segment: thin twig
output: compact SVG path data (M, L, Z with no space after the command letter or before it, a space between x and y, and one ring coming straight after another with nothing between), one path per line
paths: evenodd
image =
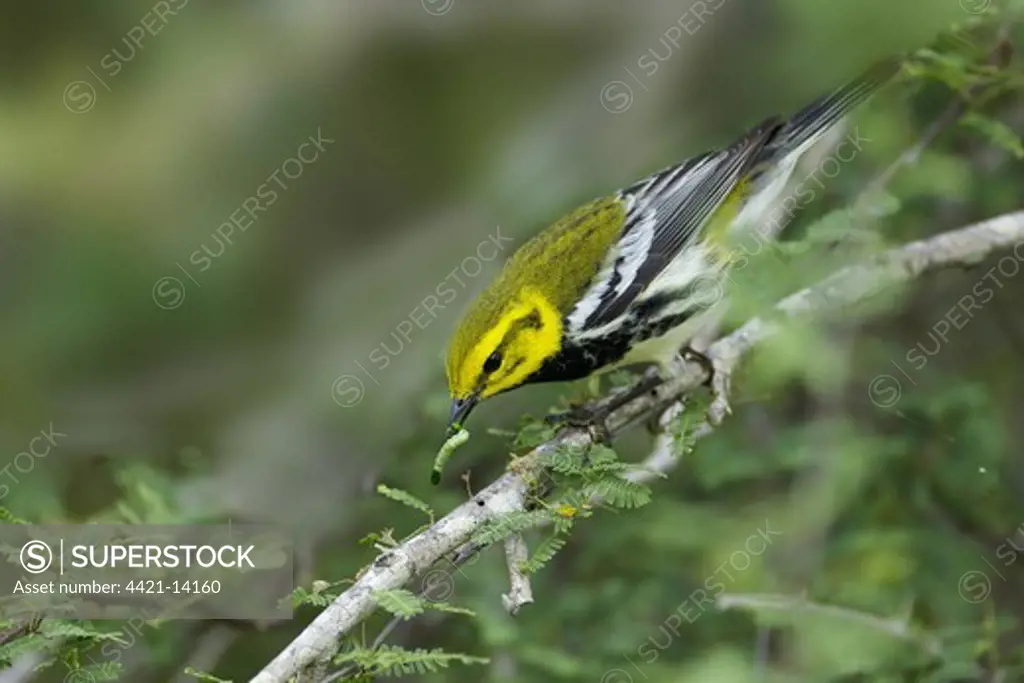
M866 207L878 196L882 193L899 171L908 166L913 166L918 162L923 151L933 143L945 129L956 123L959 119L968 109L968 98L959 95L929 126L915 144L904 150L899 157L868 183L855 201L854 206L861 211L867 211Z
M517 533L505 539L505 551L510 579L510 593L502 595L502 601L505 608L512 617L516 616L523 605L533 603L533 596L529 577L523 572L521 565L528 560L528 548L521 533Z
M938 639L915 631L912 627L908 616L902 614L900 618L887 618L835 605L829 605L808 601L805 596L793 596L766 594L727 594L718 598L716 605L720 610L736 609L759 610L773 610L809 613L840 618L849 621L855 621L876 630L882 631L896 638L919 643L932 655L939 655L941 647Z

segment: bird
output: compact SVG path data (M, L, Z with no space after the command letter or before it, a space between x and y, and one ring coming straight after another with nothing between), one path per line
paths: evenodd
M687 346L713 316L721 297L711 295L722 282L733 259L725 237L758 227L781 198L801 158L843 118L898 73L903 62L895 56L872 65L857 78L812 102L787 119L775 115L760 122L729 146L699 154L654 173L625 188L580 205L518 248L495 278L468 307L455 328L447 350L445 366L451 403L447 437L459 433L472 410L482 401L528 384L572 381L629 365L653 365L661 377L684 351L708 360Z

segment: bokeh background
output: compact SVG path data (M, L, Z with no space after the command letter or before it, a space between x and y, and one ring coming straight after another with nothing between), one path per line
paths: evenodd
M481 487L505 467L508 439L486 428L513 429L522 413L539 415L578 387L526 388L477 409L473 436L434 489L427 477L448 416L442 351L460 312L516 248L560 213L686 156L728 142L770 114L792 111L887 55L919 49L956 29L966 38L949 52L983 63L999 29L1023 37L1009 10L987 0L713 0L474 3L467 0L228 2L23 3L0 29L5 68L0 80L0 459L4 508L25 521L123 520L126 508L150 521L265 521L291 528L299 545L296 580L340 582L376 556L359 538L389 527L399 539L424 520L374 492L379 482L410 491L443 514L466 498L466 486ZM497 550L450 576L448 601L475 610L478 616L430 615L403 623L387 642L490 658L421 677L439 681L1019 681L1024 585L1015 545L1023 548L1024 279L1003 274L991 300L940 339L936 326L998 261L943 274L770 344L737 379L736 416L654 487L654 501L636 512L597 512L534 580L536 603L512 620L500 605L508 578ZM885 186L897 206L840 248L765 253L771 295L782 295L856 255L1022 208L1024 172L1012 149L1024 127L1023 91L1008 89L978 104L978 114L1005 126L953 124ZM254 674L317 613L307 605L284 623L176 622L121 629L131 644L113 651L65 637L38 638L32 652L6 650L0 681L61 681L81 661L90 665L77 675L104 680L103 662L115 662L122 681L184 681L186 665L238 682ZM940 116L957 94L937 79L904 76L857 114L856 129L867 142L798 214L785 236L799 239L818 218L849 203ZM726 612L690 599L715 574L731 595L804 596L819 607L749 605ZM13 461L40 430L53 436L46 456ZM621 457L640 460L649 439L640 430L622 442ZM371 643L385 614L356 637Z

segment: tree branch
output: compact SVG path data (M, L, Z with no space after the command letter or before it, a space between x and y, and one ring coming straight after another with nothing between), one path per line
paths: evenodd
M355 583L329 606L254 678L251 683L285 683L314 664L321 664L335 653L338 640L378 608L375 592L399 588L442 558L463 546L484 525L525 509L532 483L542 474L539 457L567 447L584 448L592 444L592 435L586 430L569 428L517 461L515 467L426 530L376 558ZM909 281L932 270L954 266L973 265L994 251L1013 247L1015 258L1024 262L1024 210L896 248L864 264L844 268L814 286L790 295L775 307L772 318L756 317L709 347L706 354L721 367L732 369L749 350L779 330L779 319L841 308L870 298L886 288ZM708 380L705 368L699 362L682 362L680 372L649 393L623 406L608 418L607 425L612 435L646 415L661 414ZM634 473L641 481L672 468L671 444L666 442L646 461L647 471ZM706 423L698 428L698 437L712 431Z

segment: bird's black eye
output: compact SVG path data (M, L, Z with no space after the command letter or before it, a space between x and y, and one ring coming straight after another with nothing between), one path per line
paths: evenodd
M494 352L486 359L483 368L484 372L489 373L495 372L501 365L502 361L502 355L498 352Z

